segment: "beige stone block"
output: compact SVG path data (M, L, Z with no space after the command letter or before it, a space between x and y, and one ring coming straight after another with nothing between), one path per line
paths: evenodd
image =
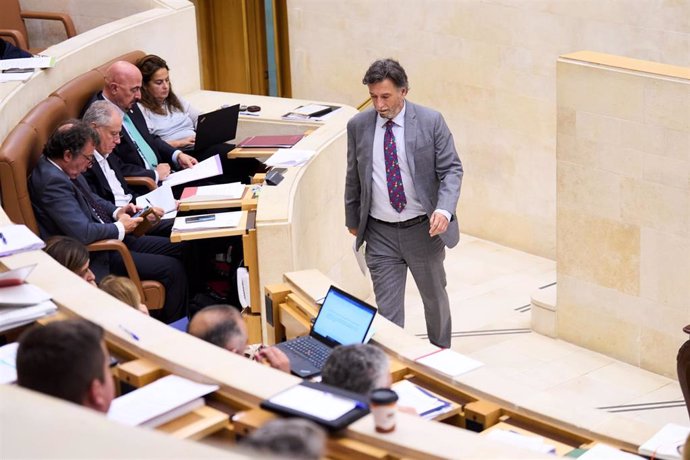
M569 304L561 300L561 288L559 285L558 338L598 352L633 365L639 366L640 329L639 325L602 312L596 309L587 308Z
M663 135L664 145L664 150L663 155L687 161L690 161L690 130L685 131L669 130L665 130Z
M567 135L575 137L576 133L576 111L570 107L564 106L559 105L557 109L557 130L558 136Z
M565 161L559 161L557 168L557 204L559 208L565 211L601 218L606 218L614 221L619 219L620 199L619 191L621 178L618 174L593 168L594 160L596 154L595 149L589 149L586 142L575 151L590 163L575 164Z
M605 144L619 145L621 142L622 121L618 118L579 110L576 114L576 127L578 139L590 140L598 143Z
M647 181L684 190L690 192L690 161L684 160L678 160L674 158L663 157L656 155L645 155L642 157L643 165L643 169L642 178Z
M686 131L690 131L690 82L686 81L682 82L678 82L661 79L650 78L645 81L644 94L645 101L644 108L644 119L646 123L662 126L668 128Z
M557 222L558 242L558 252L557 261L560 273L617 290L626 294L635 295L639 294L639 267L640 235L638 227L572 210L559 209Z
M690 160L690 133L686 131L673 130L656 125L620 120L621 132L621 146L625 148L632 148L650 154L682 160Z
M621 184L621 218L626 223L642 227L648 227L662 231L687 236L690 223L690 195L687 191L648 182L637 181L632 179L623 178Z
M558 92L558 105L571 107L579 111L591 112L641 122L643 119L644 99L644 79L638 76L616 70L592 68L582 63L559 61L557 82Z
M661 232L651 229L643 229L641 233L640 278L640 295L660 305L688 312L690 295L690 237L686 236L685 238L675 235ZM690 313L687 320L690 322Z
M676 365L676 356L679 348L687 339L687 334L683 333L682 327L688 323L689 313L688 309L681 312L677 310L660 307L656 307L647 312L645 316L646 320L641 330L641 340L640 344L641 354L640 366L644 368L672 378L677 378Z
M611 288L606 287L559 272L557 278L558 285L557 300L558 309L562 305L574 305L580 308L585 308L598 311L611 317L635 324L642 324L645 311L649 309L650 302L635 295L626 294Z

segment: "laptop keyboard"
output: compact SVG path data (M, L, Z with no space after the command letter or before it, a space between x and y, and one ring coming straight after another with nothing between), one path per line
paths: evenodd
M330 356L332 349L317 340L312 338L309 336L304 336L288 341L283 344L284 348L288 349L302 356L319 369L322 369L328 357Z

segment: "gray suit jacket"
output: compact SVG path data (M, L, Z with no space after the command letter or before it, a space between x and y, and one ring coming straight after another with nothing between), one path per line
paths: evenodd
M452 135L440 113L431 109L406 101L405 122L405 145L406 155L418 196L428 216L436 209L448 210L452 217L447 230L439 236L447 247L453 247L459 242L459 229L455 213L462 183L463 169L455 147ZM347 158L348 162L345 189L346 227L358 229L357 247L361 246L368 220L372 194L372 162L373 144L377 114L372 108L354 116L347 124L348 142Z

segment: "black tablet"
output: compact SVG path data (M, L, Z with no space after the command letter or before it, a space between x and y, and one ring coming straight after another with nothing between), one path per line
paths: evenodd
M288 416L294 416L308 419L332 431L339 430L346 427L353 422L369 413L369 407L365 396L344 390L322 383L305 381L285 390L262 402L259 407Z

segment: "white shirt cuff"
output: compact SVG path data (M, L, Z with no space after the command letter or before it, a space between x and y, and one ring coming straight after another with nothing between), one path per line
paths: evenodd
M118 230L118 240L122 241L124 238L125 234L125 230L124 226L121 222L117 221L119 222L115 222L115 224Z
M437 210L433 211L441 214L447 218L448 222L452 221L451 220L451 213L448 212L448 211L441 209L435 209Z
M177 160L179 154L184 153L179 150L177 150L173 153L172 158L174 165L178 167L179 169L179 164Z

